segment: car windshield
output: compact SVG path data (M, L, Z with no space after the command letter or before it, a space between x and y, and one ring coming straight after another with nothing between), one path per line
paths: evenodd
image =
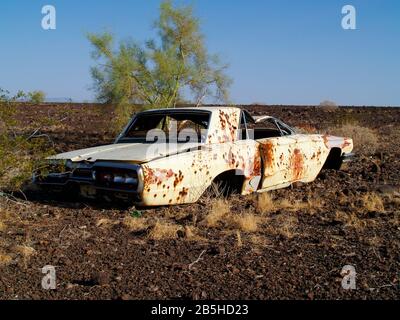
M127 128L121 135L117 142L152 142L169 141L173 139L178 143L189 142L199 142L204 141L209 124L210 114L209 112L199 111L184 111L170 110L172 111L160 112L146 112L138 114L133 120Z

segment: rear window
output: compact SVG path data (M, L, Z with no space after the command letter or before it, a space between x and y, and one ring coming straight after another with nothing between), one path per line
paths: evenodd
M202 141L202 135L206 135L206 130L208 129L210 117L210 113L206 112L180 112L174 111L172 112L155 113L151 112L138 114L134 119L129 127L125 132L120 139L120 142L129 142L138 140L142 142L146 141L151 142L162 140L169 140L173 138L180 142L187 142L187 136L190 135L193 141L194 136L197 141Z

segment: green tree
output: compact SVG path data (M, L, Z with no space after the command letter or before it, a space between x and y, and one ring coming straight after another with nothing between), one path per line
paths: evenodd
M33 91L28 93L27 96L30 102L34 104L39 104L44 102L46 97L46 96L45 92L39 90L37 91Z
M227 65L221 64L217 55L210 55L206 48L203 35L201 34L199 21L193 14L192 6L174 7L171 1L163 1L160 7L160 14L158 20L153 24L160 39L146 41L144 47L133 41L122 41L115 51L114 46L114 37L111 33L89 34L88 39L94 47L93 58L99 63L91 71L98 100L108 103L113 103L117 105L117 117L122 117L122 124L130 114L129 105L134 104L143 104L146 108L169 107L175 107L178 101L182 101L185 93L190 93L198 106L207 97L226 102L228 98L228 91L231 81L225 74Z

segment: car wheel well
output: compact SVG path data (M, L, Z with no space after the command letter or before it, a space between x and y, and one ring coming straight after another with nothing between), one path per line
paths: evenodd
M241 194L243 186L244 180L244 173L239 170L229 170L223 172L216 177L214 179L211 185L212 190L213 188L213 193L225 196L228 196L232 194Z
M323 167L323 169L333 169L338 170L340 169L343 162L342 156L342 152L341 148L332 148L330 151Z

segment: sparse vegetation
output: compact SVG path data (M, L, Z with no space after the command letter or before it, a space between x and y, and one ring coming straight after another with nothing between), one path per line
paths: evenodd
M45 157L51 153L50 148L46 146L48 141L43 137L37 136L37 132L29 135L21 134L16 131L18 123L15 118L15 109L17 101L25 95L21 92L14 96L10 96L8 91L0 90L0 190L15 191L20 190L23 186L31 177L33 171Z
M10 264L12 261L12 257L10 255L3 253L0 251L0 267L6 265Z
M352 228L357 231L361 231L365 228L367 224L365 220L360 219L356 213L354 212L349 212L337 211L335 214L335 220L340 222L346 227Z
M206 226L211 227L216 227L220 221L230 213L230 206L227 200L225 199L215 199L212 203L210 211L205 218L205 222Z
M262 214L266 214L272 212L276 209L276 206L270 194L271 193L265 192L257 195L257 199L256 208L258 212Z
M106 218L102 218L98 220L96 224L97 227L101 227L106 228L119 223L120 222L116 221Z
M338 107L336 103L332 101L328 100L323 100L319 105L323 110L330 111L334 111L338 109Z
M148 223L147 219L142 217L138 218L134 218L134 217L129 216L125 218L123 222L125 226L129 228L130 231L136 232L146 230L148 227Z
M351 124L349 123L340 127L331 129L331 133L340 136L349 137L353 139L354 147L354 151L357 152L367 154L371 154L375 153L379 145L379 141L377 133L373 129L366 127L361 126L356 123Z
M254 232L258 230L258 228L259 218L253 214L249 213L244 213L233 218L233 221L236 227L240 230L244 232Z
M6 226L4 222L0 221L0 232L4 232L6 230Z
M385 210L383 201L381 197L375 193L367 193L369 194L364 195L362 199L362 202L365 209L370 212L384 212Z
M27 97L30 103L35 104L40 104L44 102L46 98L46 96L45 92L39 90L37 91L28 92Z
M178 231L182 229L182 226L180 226L171 222L167 222L158 220L160 221L157 221L152 229L149 234L149 238L156 240L173 239L177 238L178 236Z

